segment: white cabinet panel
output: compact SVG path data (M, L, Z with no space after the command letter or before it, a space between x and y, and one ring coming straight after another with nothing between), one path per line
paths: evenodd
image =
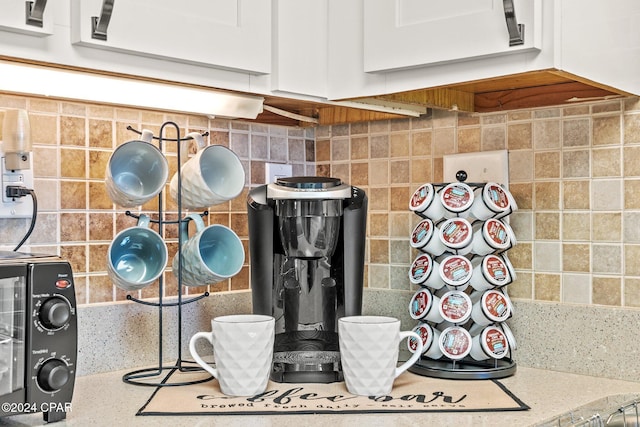
M115 2L105 41L92 38L91 17L100 16L102 0L71 0L71 29L72 43L80 45L113 50L145 56L170 59L176 61L244 71L257 74L271 72L271 0L185 0L178 2L174 0L131 0Z
M3 0L0 4L0 30L32 35L37 36L44 36L51 35L54 29L53 14L54 3L60 0L55 0L46 4L43 15L42 26L30 25L26 23L27 19L26 3L25 0Z
M541 49L542 40L541 22L542 0L513 0L517 23L524 25L524 44L510 46L503 0L375 0L365 0L364 5L364 72L386 71L440 64Z

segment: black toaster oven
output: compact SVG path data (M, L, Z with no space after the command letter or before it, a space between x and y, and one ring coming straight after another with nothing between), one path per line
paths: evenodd
M75 382L77 349L77 326L75 289L71 266L57 257L5 251L0 251L0 417L11 415L41 412L45 422L61 421L71 409L71 401Z

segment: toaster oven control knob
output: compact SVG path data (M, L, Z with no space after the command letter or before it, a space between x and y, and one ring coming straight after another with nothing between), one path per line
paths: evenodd
M69 304L65 299L58 297L53 297L46 300L42 305L39 311L39 318L43 326L48 329L58 329L66 325L70 318L71 312Z
M62 360L56 359L50 359L43 364L37 375L37 381L39 386L44 390L50 392L61 389L69 381L70 373L68 366Z

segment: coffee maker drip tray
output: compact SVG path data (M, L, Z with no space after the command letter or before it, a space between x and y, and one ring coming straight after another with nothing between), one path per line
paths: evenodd
M274 381L291 383L304 382L329 383L343 380L340 365L340 357L338 340L336 332L316 331L297 331L277 334L276 333L273 360L273 368L271 377Z

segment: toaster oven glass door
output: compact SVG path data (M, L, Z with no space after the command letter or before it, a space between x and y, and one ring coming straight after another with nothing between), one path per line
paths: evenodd
M0 266L0 396L5 396L20 389L24 388L24 378L25 344L26 340L25 331L26 315L25 311L26 303L27 281L26 269L22 267L10 266Z

